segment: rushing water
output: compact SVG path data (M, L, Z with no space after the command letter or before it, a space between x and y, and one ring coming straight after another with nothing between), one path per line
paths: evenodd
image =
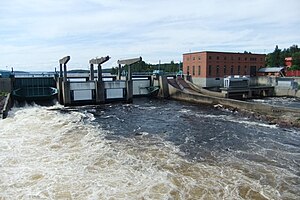
M0 199L300 199L300 134L298 129L285 129L242 116L238 113L179 102L138 99L132 104L114 104L95 107L89 106L78 108L65 108L58 105L51 107L29 106L13 109L8 118L0 121Z
M300 98L282 97L265 97L267 98L259 99L255 99L249 100L247 101L254 102L265 104L280 106L292 108L296 108L300 109Z

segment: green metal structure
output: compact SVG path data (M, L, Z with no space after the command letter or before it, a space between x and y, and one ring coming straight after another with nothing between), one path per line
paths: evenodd
M51 100L58 97L57 96L56 82L54 77L17 77L19 78L15 78L13 88L13 98L20 101L40 101Z

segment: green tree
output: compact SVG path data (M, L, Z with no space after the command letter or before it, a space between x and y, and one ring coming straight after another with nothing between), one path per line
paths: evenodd
M300 48L299 50L298 45L293 45L289 48L289 52L292 54L299 52L300 52Z
M275 50L271 53L268 54L266 58L267 60L267 66L270 67L278 67L280 62L279 63L281 50L278 47L278 45L276 45Z
M298 66L300 66L300 52L296 52L292 54L292 64Z
M267 53L266 60L266 66L271 67L275 67L284 66L285 64L285 59L286 57L290 57L294 54L298 52L300 52L300 50L298 47L298 45L293 45L286 49L280 50L277 44L273 52L268 54Z
M300 70L300 66L298 65L292 65L289 69L288 67L288 71L299 70Z
M112 67L111 74L116 75L118 72L118 68L116 67Z
M271 57L271 67L279 67L282 62L280 62L280 59L282 59L281 55L280 57L281 53L281 49L278 48L278 45L276 45L275 49Z

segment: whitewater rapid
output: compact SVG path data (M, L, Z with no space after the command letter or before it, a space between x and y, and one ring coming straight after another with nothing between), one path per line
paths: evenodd
M182 151L179 146L159 135L150 134L145 129L131 137L109 137L114 134L113 129L104 129L99 121L106 120L105 116L98 117L86 110L66 109L58 105L50 107L43 107L35 105L21 108L13 108L6 120L0 120L0 199L283 199L296 199L300 191L293 186L299 184L299 178L288 170L281 168L269 168L235 156L219 164L186 158L186 152ZM266 176L269 182L260 181L263 177L259 176ZM191 137L185 137L186 142L191 140ZM133 109L146 110L137 106ZM183 109L178 112L183 113L187 111ZM204 116L210 119L215 117L209 116ZM237 123L246 123L241 120ZM150 105L145 109L151 109ZM126 119L122 123L126 125ZM100 113L106 112L101 110Z

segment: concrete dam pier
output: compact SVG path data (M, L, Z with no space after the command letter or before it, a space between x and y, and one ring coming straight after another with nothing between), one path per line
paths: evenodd
M103 81L104 77L102 75L102 68L101 64L107 62L110 58L109 56L98 58L92 59L89 61L90 65L90 71L88 79L85 81L71 81L75 78L68 77L66 64L70 60L69 56L63 58L59 61L60 65L60 71L57 83L58 95L58 99L61 104L66 106L73 105L94 104L98 104L105 103L110 101L119 100L128 102L128 103L132 102L133 94L133 86L132 73L130 69L130 66L135 63L140 62L142 58L138 58L123 60L119 60L118 63L120 65L125 64L129 66L127 75L124 81L120 76L108 81L109 80ZM94 65L97 65L97 74L95 77L94 70Z

